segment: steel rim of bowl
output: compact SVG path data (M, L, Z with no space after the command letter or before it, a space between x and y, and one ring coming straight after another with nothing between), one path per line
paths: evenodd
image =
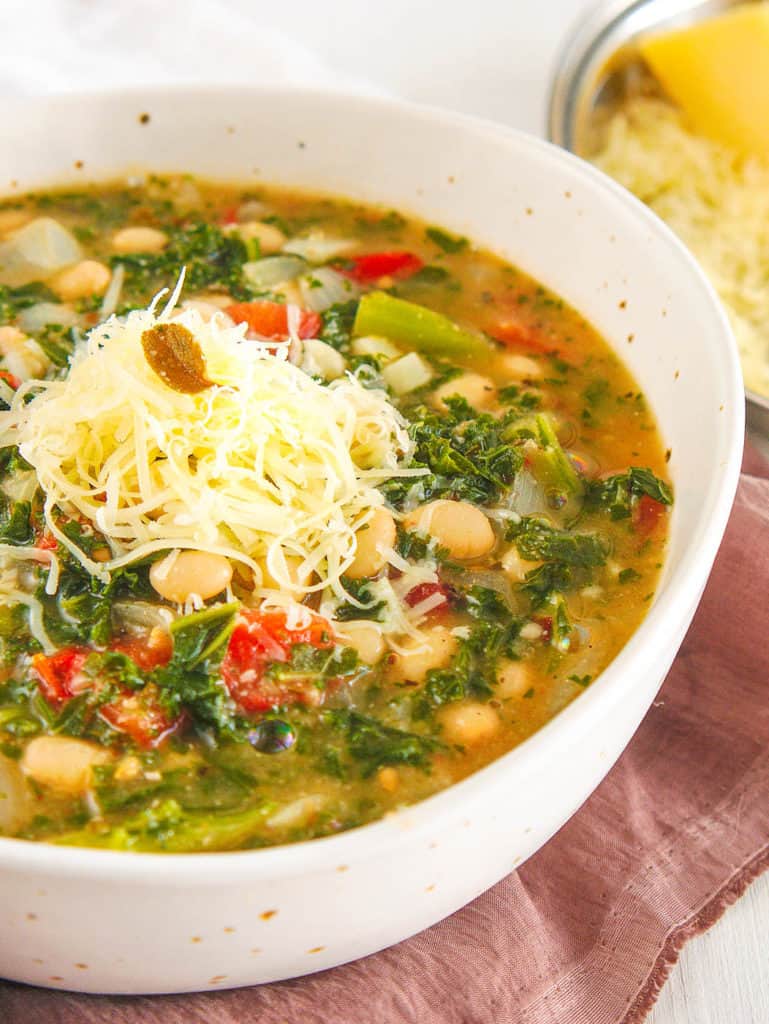
M315 871L336 863L340 854L369 859L378 840L387 850L403 839L395 819L406 826L413 837L443 826L454 814L452 798L472 799L473 792L516 763L519 769L531 770L542 756L545 743L559 734L579 734L592 728L595 719L611 705L623 699L622 687L617 684L628 662L642 659L648 633L654 629L669 632L678 621L690 618L685 607L690 599L696 607L726 527L738 482L742 451L741 441L725 449L718 487L711 483L705 499L710 515L698 519L696 535L689 543L676 570L677 583L660 594L645 619L591 688L523 743L466 778L392 816L338 834L260 849L188 854L132 852L63 846L0 836L0 865L31 872L44 870L62 877L128 881L132 880L219 885L222 870L234 881L269 880L299 871ZM412 118L429 118L484 137L490 134L546 153L551 160L569 160L572 172L632 204L641 218L649 218L648 227L665 236L697 279L701 294L712 302L728 336L731 332L713 289L689 251L660 218L608 176L591 165L541 139L482 118L390 98L361 96L332 90L219 86L209 88L181 86L161 89L129 88L66 94L65 103L85 103L99 99L109 101L129 96L145 104L159 93L227 97L249 93L256 97L292 95L389 109ZM739 364L735 350L723 366L731 378L729 391L733 407L724 428L741 439L744 409L738 383ZM702 552L708 554L706 574L701 572ZM13 102L23 106L31 101L25 97Z
M551 74L547 106L546 136L548 140L578 155L582 155L580 143L593 108L593 103L611 59L643 32L657 25L682 20L696 11L705 16L736 5L744 0L622 0L601 0L578 18L557 53ZM745 386L747 425L769 438L769 398Z

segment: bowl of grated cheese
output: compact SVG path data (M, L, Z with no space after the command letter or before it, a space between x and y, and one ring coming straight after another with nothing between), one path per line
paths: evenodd
M769 175L769 152L761 127L769 97L769 70L764 57L769 39L769 14L763 4L734 0L674 2L667 0L599 3L581 19L556 60L551 87L548 121L548 138L592 162L636 195L670 226L695 255L724 304L738 344L746 389L748 425L760 436L769 437Z

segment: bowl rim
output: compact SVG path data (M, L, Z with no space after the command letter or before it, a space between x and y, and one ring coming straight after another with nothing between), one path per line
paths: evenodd
M178 84L70 92L54 96L12 97L3 102L5 107L29 108L40 104L75 105L140 98L146 105L161 97L208 98L269 97L361 108L375 107L409 120L438 122L461 133L504 142L515 152L530 150L549 163L567 168L575 180L614 198L632 210L637 224L673 250L704 304L708 304L724 339L721 371L725 396L719 453L712 460L721 467L720 475L709 480L696 525L673 575L664 581L645 618L624 646L590 687L523 743L447 789L381 819L343 832L299 842L249 850L181 854L90 849L0 836L0 869L93 881L116 880L182 887L189 883L220 886L334 870L340 865L352 866L384 855L407 836L412 840L425 839L454 820L467 818L475 795L514 771L525 778L562 738L582 734L625 696L620 680L629 663L657 663L648 640L657 633L669 637L676 653L682 632L702 592L731 512L740 472L744 430L744 392L736 344L723 307L695 259L662 220L624 188L582 158L546 140L488 119L394 98L296 86L193 86ZM64 175L56 183L67 184Z

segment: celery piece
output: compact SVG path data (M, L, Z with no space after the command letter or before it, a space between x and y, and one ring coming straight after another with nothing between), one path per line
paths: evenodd
M205 814L185 812L175 800L169 799L158 805L149 807L123 822L101 833L87 828L62 834L49 840L55 844L62 845L143 852L184 853L240 849L256 836L275 807L271 802L239 812L226 814L218 813Z
M423 306L394 297L384 292L379 291L366 294L361 298L353 327L353 334L357 336L380 335L391 341L409 345L418 350L438 356L451 357L460 356L489 356L492 350L491 343L483 336L463 329L446 317Z
M572 628L565 599L561 593L552 592L543 606L542 612L551 617L550 643L558 652L567 653L571 645L571 636Z
M562 493L566 496L581 495L584 490L583 482L560 443L552 420L547 414L539 414L534 417L538 436L539 450L533 457L533 471L536 478L546 486Z

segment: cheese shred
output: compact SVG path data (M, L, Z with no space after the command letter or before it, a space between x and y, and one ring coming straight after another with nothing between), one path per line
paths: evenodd
M111 318L94 328L77 349L66 379L28 382L15 393L9 411L0 413L0 446L15 445L34 470L45 497L44 516L48 531L93 575L106 580L115 569L151 554L190 548L224 555L250 568L258 590L265 567L278 585L300 593L340 587L340 579L355 557L355 533L384 501L377 486L390 477L414 473L401 467L413 452L405 421L380 390L366 389L351 373L324 386L289 360L290 344L246 340L246 329L218 313L206 322L196 309L171 310L176 294L158 315L154 307ZM142 346L142 334L162 322L183 325L199 344L212 385L195 394L176 392L149 365ZM95 562L61 529L64 520L73 518L91 525L106 541L111 557ZM290 577L287 565L299 561L299 570ZM315 580L297 588L296 578Z

